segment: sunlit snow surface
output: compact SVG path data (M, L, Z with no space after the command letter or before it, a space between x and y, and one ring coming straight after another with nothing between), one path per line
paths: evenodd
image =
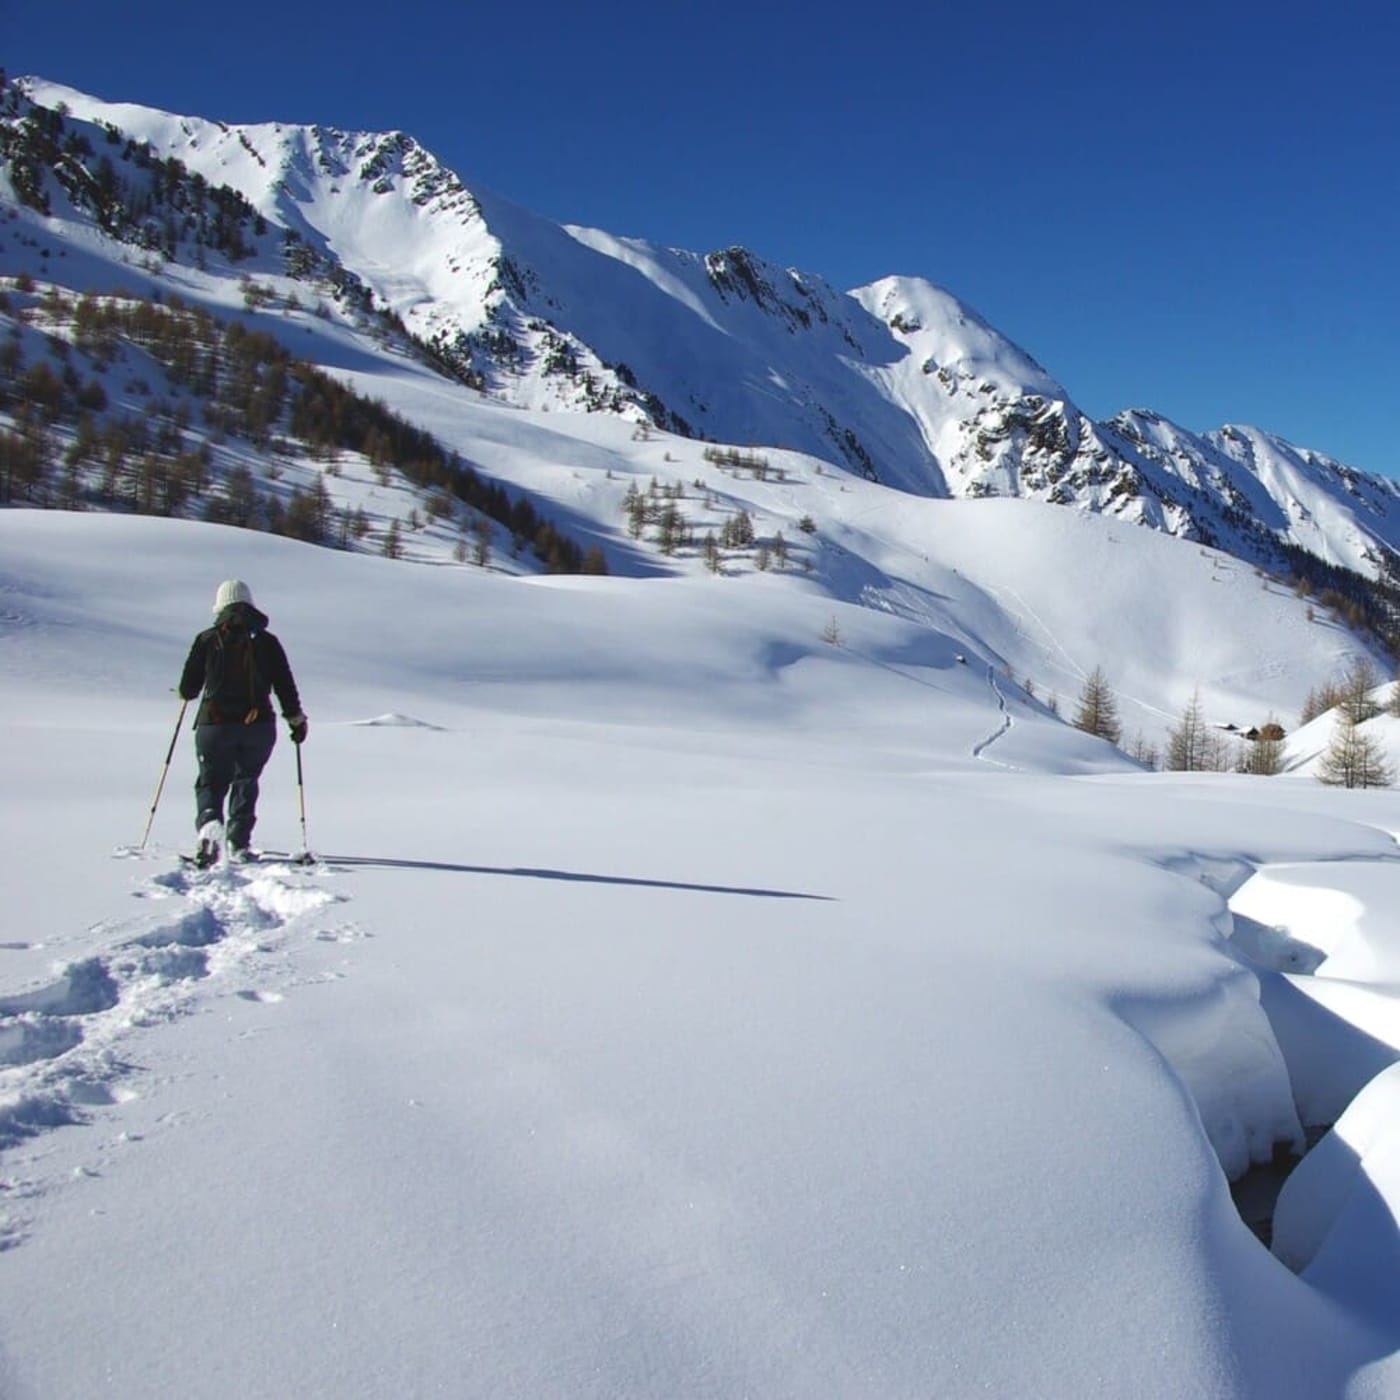
M801 578L531 580L356 557L190 523L10 512L0 515L0 742L3 746L0 1108L0 1389L6 1395L930 1396L1297 1396L1394 1394L1400 1382L1400 1259L1395 1092L1399 797L1326 790L1309 778L1147 775L1055 720L974 650L979 628L1042 627L1064 654L1141 666L1133 613L1088 619L1024 584L1025 613L944 560L951 599L942 618L843 605ZM169 690L221 577L245 577L290 654L312 723L302 776L314 870L283 861L195 876L174 861L192 838L192 742L182 733L146 853L112 858L138 841L180 707ZM1344 1117L1286 1188L1274 1260L1233 1212L1225 1177L1302 1135L1297 1107ZM1062 514L966 504L949 552L995 535L1011 558L1088 568L1056 540ZM266 776L256 843L294 855L302 841L295 766L284 738ZM1235 648L1241 676L1302 662Z

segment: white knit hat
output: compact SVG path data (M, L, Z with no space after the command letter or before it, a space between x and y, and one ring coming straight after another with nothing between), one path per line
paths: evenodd
M214 600L213 611L216 615L232 604L241 602L251 605L253 601L251 591L246 583L238 579L229 579L219 585Z

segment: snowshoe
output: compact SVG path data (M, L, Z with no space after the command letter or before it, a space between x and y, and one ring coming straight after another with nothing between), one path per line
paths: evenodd
M219 861L224 840L224 832L222 824L216 820L205 823L199 830L197 848L191 863L201 870L209 869Z

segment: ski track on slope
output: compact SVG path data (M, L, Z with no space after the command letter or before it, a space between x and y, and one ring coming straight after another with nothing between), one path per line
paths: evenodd
M1009 617L1018 618L1015 631L1029 642L1032 638L1019 621L1020 616L1027 617L1037 626L1049 643L1051 648L1063 658L1072 674L1081 682L1085 681L1089 674L1064 646L1056 635L1015 588L998 589L988 586L988 591L1006 610ZM1124 695L1123 699L1131 701L1147 712L1168 721L1174 720L1174 716L1161 706L1134 695ZM1015 609L1007 608L1002 596L1003 592L1014 601Z
M296 923L345 898L325 888L320 878L291 865L271 862L241 869L177 870L155 875L134 892L137 898L174 907L116 923L111 949L61 967L52 982L0 998L0 1152L14 1153L0 1182L0 1251L21 1243L27 1232L23 1203L45 1194L48 1184L16 1176L14 1169L34 1162L39 1154L16 1151L52 1128L92 1122L90 1110L115 1107L141 1096L124 1082L133 1070L120 1047L139 1030L176 1020L212 994L271 1004L284 1000L283 992L264 987L269 971L286 981L286 968L268 959ZM312 925L308 931L319 941L342 941L337 929Z
M1028 617L1039 629L1048 642L1051 649L1063 658L1070 674L1081 682L1087 678L1088 673L1063 645L1058 636L1023 598L1019 591L1008 586L1001 588L986 586L988 593L1000 603L1007 615L1015 620L1015 630L1030 642L1030 635L1021 624L1021 617ZM1008 594L1015 604L1015 608L1007 608L1002 593Z

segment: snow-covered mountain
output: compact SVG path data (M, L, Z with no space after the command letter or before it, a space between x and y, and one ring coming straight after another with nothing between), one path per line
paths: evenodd
M891 277L847 293L737 247L702 255L548 221L464 182L404 132L369 134L276 123L239 126L102 101L52 83L29 78L16 85L36 103L144 143L213 186L231 186L258 214L290 260L317 259L432 351L441 366L499 401L523 407L607 412L718 442L790 448L848 468L901 491L937 497L1020 496L1102 513L1220 548L1271 569L1309 572L1296 550L1375 579L1389 577L1400 564L1400 486L1255 429L1230 427L1201 436L1142 409L1096 423L1076 406L1069 391L956 297L918 277ZM24 108L8 118L10 163Z
M1261 547L1289 522L1330 541L1388 508L1381 486L1243 430L1197 440L1146 414L1086 425L1046 373L942 291L896 279L848 296L735 252L704 259L553 225L464 187L407 138L211 123L110 106L35 83L40 108L8 91L0 131L0 742L0 1393L8 1397L446 1394L479 1397L931 1395L1387 1396L1400 1388L1399 797L1315 782L1333 719L1293 727L1319 686L1370 650L1321 600L1201 542L1186 505L1139 530L1128 497L1059 476L1076 509L985 494L1044 495L1034 465L1126 461ZM194 746L169 688L220 578L246 578L289 651L312 728L297 764L283 741L262 779L256 865L193 873L174 860L191 839ZM1238 730L1281 719L1283 774L1143 771L1188 702L1243 757ZM1075 693L1101 667L1118 697L1122 749L1063 722ZM1378 713L1361 730L1400 764L1400 719ZM1257 1177L1314 1142L1276 1202ZM323 859L310 868L275 855L309 844Z

